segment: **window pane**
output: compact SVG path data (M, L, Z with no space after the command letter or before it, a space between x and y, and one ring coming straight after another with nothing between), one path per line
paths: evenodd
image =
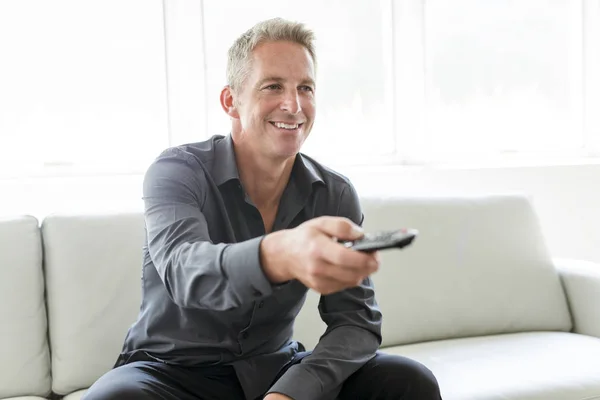
M581 12L577 1L566 0L498 1L476 0L427 0L425 4L425 30L427 62L426 121L433 155L451 152L472 153L506 151L545 151L575 149L582 147L581 109L582 92L581 81Z
M158 150L168 144L162 5L160 0L52 0L6 0L0 2L0 111L0 165L26 169L34 165L93 164L112 167L118 163L127 168L156 155Z
M219 105L219 94L226 81L226 69L227 51L235 39L257 22L274 16L302 22L315 31L318 61L317 86L317 115L311 136L302 150L326 162L342 163L356 160L357 154L381 155L393 152L394 138L392 127L391 96L391 48L387 41L391 36L385 18L391 17L384 9L386 2L355 0L348 1L328 0L311 0L302 2L302 6L296 1L261 1L259 8L254 1L205 1L205 25L208 80L208 109L210 134L223 134L229 132L230 121Z
M584 3L584 49L585 93L584 105L585 103L584 121L586 140L586 144L589 154L597 157L600 156L600 50L600 1L594 0L586 0Z

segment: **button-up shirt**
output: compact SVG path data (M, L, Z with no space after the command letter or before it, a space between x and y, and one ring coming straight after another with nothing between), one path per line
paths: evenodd
M381 314L375 299L372 282L368 277L359 286L320 297L319 312L327 328L312 354L290 368L273 384L277 374L302 347L293 338L293 323L305 300L307 289L300 281L293 280L280 284L270 283L262 269L258 247L266 234L261 214L245 192L239 177L231 135L213 137L206 141L167 149L150 165L144 178L143 192L146 239L143 249L142 299L139 316L128 332L121 356L127 358L140 351L162 362L179 365L233 365L247 399L254 399L267 392L280 392L297 400L332 399L336 397L345 379L373 357L381 342ZM363 217L356 192L348 179L300 153L296 157L290 178L283 192L273 227L273 231L293 228L312 218L325 215L346 217L361 225Z

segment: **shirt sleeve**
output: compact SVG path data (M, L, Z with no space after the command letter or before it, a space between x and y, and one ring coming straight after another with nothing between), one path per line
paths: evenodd
M261 268L259 249L263 236L235 244L211 243L206 219L201 210L208 184L206 176L191 168L188 162L174 158L158 159L147 170L143 184L144 216L150 257L162 280L171 299L180 307L225 310L236 308L242 304L270 294L273 288Z
M374 288L371 278L366 278L360 286L320 297L319 310L322 319L327 325L326 331L311 354L303 359L301 363L293 366L273 385L269 392L276 392L284 394L296 400L335 399L339 393L345 380L367 362L374 357L381 343L381 330L382 316L375 298ZM357 195L352 185L348 185L341 195L338 215L347 217L358 224L362 224L363 216Z

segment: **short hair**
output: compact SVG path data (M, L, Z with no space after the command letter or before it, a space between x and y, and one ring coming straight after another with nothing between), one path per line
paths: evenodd
M281 18L273 18L258 23L240 36L235 41L228 51L228 59L226 72L227 76L227 84L234 90L240 88L247 78L250 72L252 51L261 43L269 41L288 41L300 44L307 49L312 59L316 70L316 57L314 43L315 36L312 30L306 28L303 23L289 21Z

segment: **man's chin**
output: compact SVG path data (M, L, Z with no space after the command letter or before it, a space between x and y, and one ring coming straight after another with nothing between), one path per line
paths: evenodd
M281 149L281 150L277 152L277 156L282 159L288 159L294 157L300 152L300 148L296 148L292 149Z
M295 142L291 143L277 143L274 147L274 152L278 158L285 159L295 157L300 151L302 143Z

